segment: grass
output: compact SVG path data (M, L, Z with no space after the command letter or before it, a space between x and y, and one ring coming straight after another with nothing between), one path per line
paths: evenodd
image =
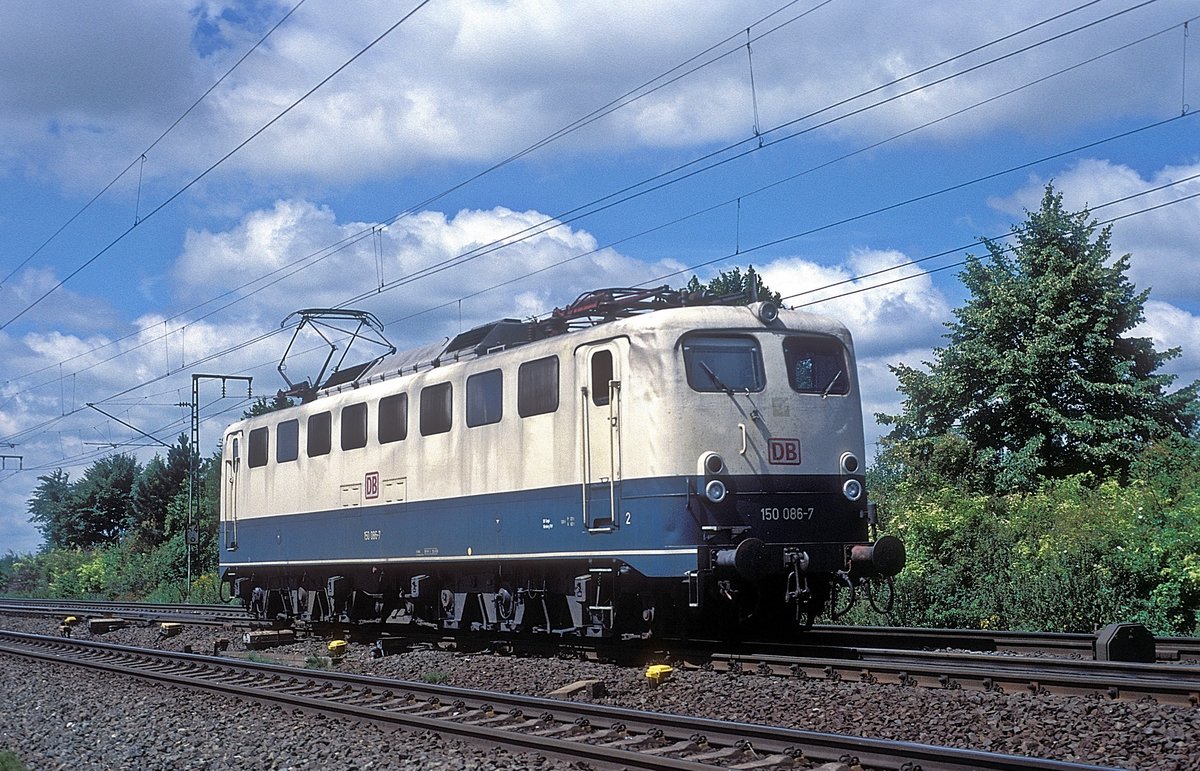
M429 684L445 684L449 679L448 674L442 671L431 671L422 674L420 678L422 682Z
M0 750L0 771L27 771L26 767L17 755L11 751L7 750Z

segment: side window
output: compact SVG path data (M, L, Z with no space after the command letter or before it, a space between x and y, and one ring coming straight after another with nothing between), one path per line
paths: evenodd
M761 351L756 339L744 336L693 336L685 339L682 346L687 379L691 389L702 392L745 391L755 392L762 391L765 385L765 379Z
M802 393L833 394L847 394L850 388L849 375L845 350L838 340L831 338L817 338L789 337L784 339L783 345L790 386L796 391Z
M331 412L322 412L310 416L307 423L307 457L315 457L329 454L331 447Z
M276 462L281 463L295 461L298 457L299 420L290 420L278 424L277 431Z
M518 415L523 418L535 415L555 412L559 405L559 364L557 355L522 363L518 370L517 401Z
M270 430L266 427L251 430L249 434L249 442L248 461L249 467L254 468L265 466L268 461L269 431Z
M382 398L379 403L378 426L378 439L380 443L388 443L404 440L407 435L408 402L406 394L398 394Z
M598 406L608 405L610 397L610 383L613 379L614 371L612 354L611 350L600 350L593 354L591 360L591 387L593 403Z
M502 399L503 383L501 370L495 369L468 377L466 384L466 420L468 427L472 427L496 423L500 421L502 416Z
M365 447L367 442L367 428L368 412L366 403L356 403L343 408L340 415L341 433L341 450L350 450Z
M421 436L426 436L448 432L452 425L452 387L450 383L443 383L423 388L420 395L420 415L419 419Z

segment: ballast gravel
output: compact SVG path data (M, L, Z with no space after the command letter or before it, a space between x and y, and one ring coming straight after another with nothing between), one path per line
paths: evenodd
M364 644L353 644L335 669L385 677L542 695L581 680L599 680L603 689L582 688L568 698L695 716L958 747L1132 769L1200 770L1200 708L1081 697L916 688L678 669L658 687L651 688L643 670L569 658L532 658L419 649L375 659ZM336 767L379 769L451 769L582 768L555 760L470 745L430 734L396 731L172 689L60 665L39 664L0 655L5 714L0 724L0 749L11 749L31 769L311 769ZM111 643L211 653L215 639L232 633L189 626L178 637L160 638L154 627L129 627L95 637ZM250 654L235 643L223 654L298 666L328 663L325 640L313 639ZM0 628L56 635L57 625L45 619L0 616Z

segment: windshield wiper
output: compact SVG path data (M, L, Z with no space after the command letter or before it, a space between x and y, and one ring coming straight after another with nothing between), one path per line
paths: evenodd
M715 372L710 368L706 362L700 360L700 365L708 375L715 385L731 396L735 395L734 394L733 390L722 382Z
M822 393L822 399L826 398L829 394L837 381L842 377L843 371L840 369L826 387Z

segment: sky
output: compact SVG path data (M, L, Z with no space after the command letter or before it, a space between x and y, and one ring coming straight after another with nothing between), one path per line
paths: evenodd
M1151 292L1137 334L1183 352L1166 367L1182 385L1200 378L1200 199L1200 125L1200 12L1186 0L963 3L956 0L782 0L698 3L669 0L547 2L467 0L89 3L0 1L0 492L0 552L32 552L42 543L26 509L39 477L60 468L76 479L96 460L120 451L150 458L189 427L192 373L252 376L254 396L270 396L285 384L276 368L292 333L280 325L297 308L352 307L375 313L398 349L415 347L493 319L541 315L594 287L672 284L751 264L793 305L839 317L855 336L865 413L895 412L902 400L889 366L927 362L966 296L955 267L985 238L1004 238L1053 182L1068 207L1112 224L1113 251L1131 254L1129 278ZM248 404L244 385L202 380L201 447L207 454ZM312 353L288 368L293 381L307 376ZM885 430L867 417L868 445Z

